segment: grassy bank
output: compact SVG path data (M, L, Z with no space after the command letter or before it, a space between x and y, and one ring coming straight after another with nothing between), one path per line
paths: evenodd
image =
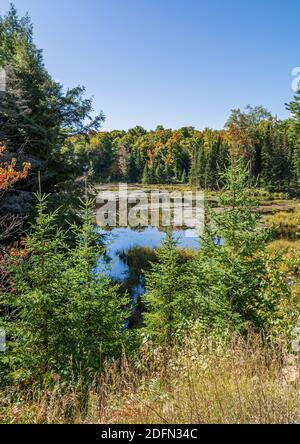
M40 390L32 388L24 395L20 388L1 393L0 406L0 421L6 423L170 423L295 423L300 421L299 391L300 387L299 372L300 367L296 357L285 351L275 343L265 346L258 337L253 336L247 340L236 337L227 344L208 341L203 342L188 340L180 350L175 349L150 351L144 348L141 359L132 362L123 357L122 363L109 366L104 374L86 390L80 383L76 386L60 384L59 380L52 381L53 385Z

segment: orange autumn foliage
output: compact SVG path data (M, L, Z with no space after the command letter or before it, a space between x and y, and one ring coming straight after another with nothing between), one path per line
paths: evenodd
M26 162L23 165L23 171L16 171L15 168L17 161L14 157L10 162L6 162L0 163L0 190L7 190L10 186L19 181L27 178L30 168L30 164ZM6 149L5 145L0 144L0 157L2 157Z

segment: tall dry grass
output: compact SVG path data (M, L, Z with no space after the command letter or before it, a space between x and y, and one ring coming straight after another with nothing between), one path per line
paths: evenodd
M208 340L200 343L188 340L180 350L173 349L166 351L158 350L151 352L145 348L142 359L129 361L124 357L121 364L114 363L87 389L80 383L75 386L70 386L57 380L52 389L37 390L33 388L25 393L16 389L1 394L0 407L0 421L6 423L160 423L295 423L300 421L300 392L299 365L297 356L283 351L275 344L264 345L259 338L253 336L247 340L240 338L232 339L229 344L214 343Z

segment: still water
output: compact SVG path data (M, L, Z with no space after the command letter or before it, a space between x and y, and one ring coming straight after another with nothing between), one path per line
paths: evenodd
M109 263L109 270L108 272L114 280L124 280L128 277L129 268L127 264L119 257L119 253L126 252L132 248L137 247L145 247L154 248L158 247L166 235L165 232L159 230L158 228L150 226L141 230L135 230L128 227L115 228L110 231L99 229L99 234L103 236L106 249L106 258L99 264L100 268L105 264ZM174 237L177 240L179 248L184 248L197 249L199 245L199 239L194 229L179 229L173 231Z

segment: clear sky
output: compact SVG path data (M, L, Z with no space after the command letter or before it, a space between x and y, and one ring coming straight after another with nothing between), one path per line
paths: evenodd
M46 66L55 79L70 87L79 84L86 85L88 95L94 95L95 110L103 109L107 119L103 129L126 129L140 124L149 130L158 124L174 128L191 125L201 129L205 127L222 128L232 108L262 104L281 118L289 116L283 104L293 98L291 69L300 66L299 24L300 14L300 0L58 0L15 0L14 3L21 14L28 11L33 21L35 41L44 51ZM6 0L0 0L0 13L4 14L10 2Z

